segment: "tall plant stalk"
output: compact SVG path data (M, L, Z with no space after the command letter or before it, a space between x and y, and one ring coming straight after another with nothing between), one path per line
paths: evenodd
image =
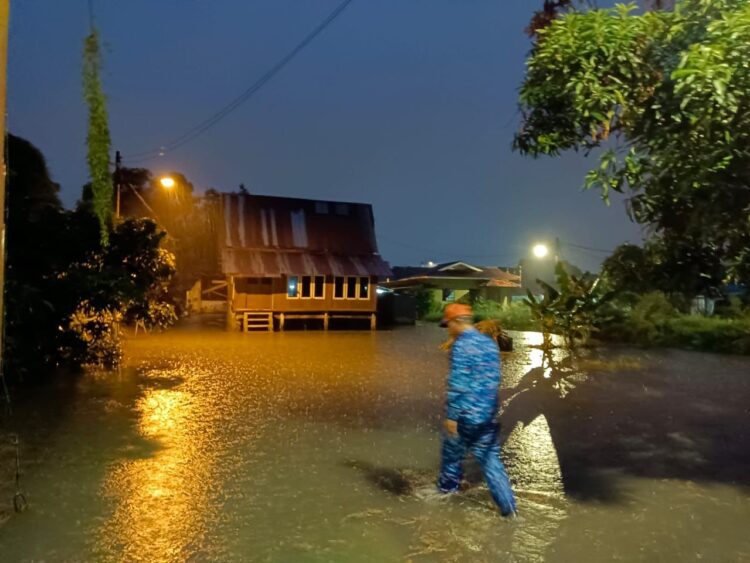
M101 68L101 58L98 32L94 28L85 40L83 74L84 95L88 108L87 159L93 195L93 206L100 223L102 243L107 244L112 215L113 185L109 167L111 142L105 96L103 91L100 74Z

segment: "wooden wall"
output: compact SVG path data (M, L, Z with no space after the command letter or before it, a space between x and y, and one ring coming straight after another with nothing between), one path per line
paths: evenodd
M334 276L325 276L325 289L323 298L289 298L287 294L288 281L287 277L273 278L260 284L255 280L249 284L247 278L234 277L234 285L233 306L235 311L248 310L270 310L276 312L353 312L362 313L375 312L377 308L376 277L369 277L369 295L367 299L334 299Z

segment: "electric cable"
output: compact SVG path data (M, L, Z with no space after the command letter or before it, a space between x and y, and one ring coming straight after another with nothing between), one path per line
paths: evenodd
M125 159L132 164L155 159L164 154L175 150L192 141L217 124L237 109L259 91L268 83L292 61L329 26L343 13L354 0L344 0L319 24L300 42L248 88L241 94L210 117L199 123L181 135L156 149L125 155Z

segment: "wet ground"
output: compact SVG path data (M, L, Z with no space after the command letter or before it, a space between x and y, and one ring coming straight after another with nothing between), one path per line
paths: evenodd
M35 389L16 399L13 418L3 422L21 429L23 470L22 485L31 506L23 514L0 516L0 561L224 561L333 562L388 561L591 561L750 561L750 414L750 359L676 352L599 351L569 366L563 380L542 372L536 334L516 334L516 352L504 358L503 403L504 458L517 493L521 518L510 522L498 517L475 466L469 464L467 490L457 497L437 497L432 486L437 468L443 384L448 358L437 348L443 336L435 326L384 332L297 332L245 335L191 328L131 340L127 346L128 366L119 374L94 374ZM4 508L11 494L7 443L2 448Z

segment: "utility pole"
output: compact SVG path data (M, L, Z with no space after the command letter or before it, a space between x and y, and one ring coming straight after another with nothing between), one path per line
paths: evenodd
M121 202L120 170L122 161L120 151L118 150L115 157L115 165L114 178L116 193L115 216L116 220L120 220L121 209L120 211Z
M5 318L4 307L5 275L5 243L6 237L5 214L5 194L7 173L5 160L6 116L7 61L8 35L10 0L0 0L0 370L3 370L2 365L4 341L4 322Z
M115 168L114 173L115 195L115 223L118 223L121 218L121 206L122 180L121 176L122 160L120 151L119 150L115 152ZM133 193L134 193L144 206L152 215L154 219L158 221L158 217L153 209L136 189L132 186L130 186Z

